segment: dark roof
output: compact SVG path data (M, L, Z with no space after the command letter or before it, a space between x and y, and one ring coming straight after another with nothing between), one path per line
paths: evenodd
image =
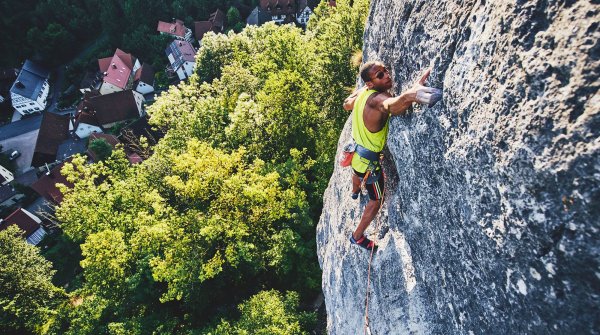
M254 9L250 14L245 22L249 25L261 25L267 22L271 21L271 16L267 11L262 9L258 6L254 8Z
M31 169L15 177L15 182L24 185L29 186L33 184L34 182L38 180L37 174L35 169Z
M6 184L8 185L0 186L0 203L12 197L17 194L17 193L10 184Z
M98 83L99 74L97 72L87 71L86 72L79 86L81 88L90 88L94 86Z
M70 138L64 141L59 145L57 153L57 160L61 161L66 159L78 153L86 153L86 148L85 141L84 141L76 137L74 138Z
M43 114L43 116L34 152L32 166L38 166L55 161L55 160L59 145L69 137L69 115L60 115L48 112Z
M295 14L296 12L297 5L295 0L260 0L259 5L262 10L266 10L270 15L286 15Z
M40 224L39 224L21 208L19 208L14 212L7 217L0 225L0 232L6 229L10 226L16 224L21 230L25 231L25 236L28 237L40 228Z
M38 65L28 60L26 60L16 80L9 91L32 100L36 100L44 82L49 76L49 72Z
M219 30L220 31L222 31L224 24L225 15L221 10L217 9L215 12L210 15L209 20L209 21L213 23L213 27Z
M140 116L133 90L126 90L104 95L96 95L93 93L85 96L79 106L76 118L76 124L85 123L95 125L104 125L125 120L137 118Z
M31 188L35 190L39 194L47 200L55 204L59 204L62 202L63 196L56 186L57 183L61 183L66 185L67 187L72 188L73 184L68 182L65 177L61 174L61 170L65 163L70 162L71 158L66 161L61 163L52 169L49 174L45 174L37 181L31 185Z
M194 30L195 36L197 40L201 40L203 38L204 34L210 31L212 31L213 26L212 22L208 21L196 21L198 22L194 22Z
M155 72L153 68L150 64L146 63L142 63L144 64L137 70L134 79L135 83L136 82L140 81L151 85L154 83L154 78Z
M121 130L120 135L121 141L125 142L126 139L124 135L127 131L131 131L136 138L142 136L153 139L156 141L165 136L161 131L152 129L152 126L148 123L149 117L145 116L133 122L125 127Z
M0 81L14 81L17 77L19 72L18 69L14 68L2 68L4 69L0 69Z

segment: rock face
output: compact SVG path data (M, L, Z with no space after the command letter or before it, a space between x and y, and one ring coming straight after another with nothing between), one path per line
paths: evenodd
M387 174L384 206L366 234L377 237L380 247L373 257L368 311L371 334L598 334L600 330L600 97L598 93L600 66L600 1L450 1L393 1L373 0L365 34L364 60L380 59L390 67L396 94L406 90L425 67L434 66L427 84L444 89L443 101L432 108L416 107L405 116L392 117L384 165ZM317 230L319 260L323 270L323 288L327 309L329 334L363 334L369 253L347 242L361 215L368 197L351 200L350 170L336 167L324 197L324 209ZM350 119L340 137L338 152L350 138Z

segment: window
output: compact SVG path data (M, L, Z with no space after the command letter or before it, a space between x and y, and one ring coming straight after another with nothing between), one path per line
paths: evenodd
M40 109L37 107L33 110L38 111Z

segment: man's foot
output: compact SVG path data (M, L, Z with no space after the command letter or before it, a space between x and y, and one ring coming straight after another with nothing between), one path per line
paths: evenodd
M359 196L360 192L359 190L358 192L354 193L351 194L352 199L356 200Z
M351 234L350 239L351 243L359 246L366 249L367 250L372 250L373 248L377 248L377 247L374 242L370 240L363 235L360 239L356 240L354 239L352 235Z

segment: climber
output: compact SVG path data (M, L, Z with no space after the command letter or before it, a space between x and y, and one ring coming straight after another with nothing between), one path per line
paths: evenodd
M433 106L442 98L442 90L423 86L431 71L429 67L412 87L395 98L388 91L394 86L388 70L380 61L369 61L361 66L360 77L365 82L364 86L354 91L344 102L343 106L346 111L353 111L352 128L352 135L357 145L351 164L354 171L352 178L352 199L358 198L363 180L370 199L365 209L359 224L350 237L351 243L356 244L368 250L375 248L375 243L364 236L364 232L379 210L384 189L384 177L380 162L380 154L384 147L387 137L390 114L395 116L404 114L411 107L413 102Z

